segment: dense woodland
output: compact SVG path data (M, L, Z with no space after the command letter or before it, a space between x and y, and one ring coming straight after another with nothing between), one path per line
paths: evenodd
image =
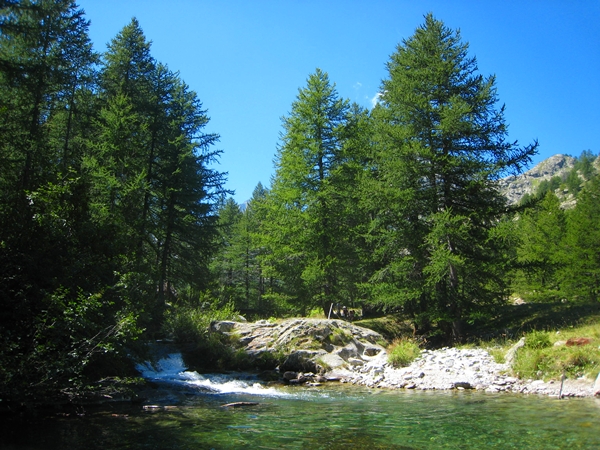
M458 339L466 325L485 318L516 294L530 301L597 301L600 287L600 180L592 151L583 151L570 175L544 183L518 205L509 206L497 186L498 179L527 169L538 143L522 146L510 140L494 77L481 75L460 34L429 14L413 35L399 43L389 58L378 104L369 111L340 97L325 71L318 69L310 75L284 118L270 188L259 183L246 205L237 205L225 187L225 175L214 169L219 136L203 131L209 118L197 94L173 71L152 57L150 44L135 18L99 54L91 47L85 15L72 0L9 0L1 3L0 30L0 398L20 398L86 384L103 361L123 354L135 340L162 337L194 314L236 310L252 318L303 315L328 310L332 303L372 311L403 313L412 320L418 332L434 330ZM563 210L557 193L577 197L576 207Z

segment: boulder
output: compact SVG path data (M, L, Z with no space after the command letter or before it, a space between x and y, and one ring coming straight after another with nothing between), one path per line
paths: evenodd
M569 338L566 342L565 346L581 346L588 345L592 343L592 339L590 338Z
M310 319L301 318L285 320L273 323L262 320L254 323L234 322L230 321L212 322L211 331L218 332L237 338L237 344L252 358L262 358L266 352L280 357L283 352L284 358L278 369L283 372L309 372L322 373L329 370L350 365L359 367L362 363L386 354L385 349L379 344L385 341L380 334L368 329L340 320Z
M224 333L227 332L231 332L235 326L237 322L231 321L215 321L210 324L211 331Z
M323 353L299 350L289 354L285 360L279 367L279 371L292 372L317 372L318 368L315 361L317 355L321 355Z

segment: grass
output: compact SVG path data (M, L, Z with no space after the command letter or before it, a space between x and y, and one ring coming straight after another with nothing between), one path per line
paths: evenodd
M405 367L411 364L420 354L420 348L413 340L401 339L399 340L395 340L388 349L388 362L395 367Z
M354 322L355 325L370 329L382 335L386 339L388 343L398 339L408 339L413 337L413 329L410 324L410 322L399 316L390 315L381 317L366 319Z
M538 331L532 332L525 336L526 346L517 353L517 357L513 366L513 372L522 378L545 379L559 379L563 374L568 378L575 378L584 377L594 379L600 371L600 317L592 316L577 325L571 325L555 331L542 332ZM591 343L583 346L567 346L563 344L571 338L583 338L591 338Z
M573 379L583 377L595 379L600 371L600 316L594 314L576 323L553 329L549 327L544 330L533 329L528 332L522 334L525 338L525 346L518 350L512 369L513 374L523 379L541 379L546 380L553 379L558 380L564 375L568 378ZM517 339L506 339L502 341L496 340L487 342L481 341L478 345L486 348L494 358L496 362L503 363L506 352L515 343ZM571 338L583 338L590 338L592 343L581 346L565 346L566 341Z

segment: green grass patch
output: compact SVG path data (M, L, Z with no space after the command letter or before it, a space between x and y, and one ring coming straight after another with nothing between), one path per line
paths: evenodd
M525 336L525 347L529 349L543 349L552 346L549 333L535 330Z
M555 347L549 347L542 349L535 349L525 347L519 350L513 368L514 373L521 378L528 379L559 379L563 374L568 378L574 379L584 376L591 379L596 377L600 369L600 351L597 346L588 345L579 347L576 346L572 347L563 346Z
M392 315L382 317L366 319L354 322L355 325L370 329L382 335L387 340L386 344L398 339L407 339L412 338L414 331L409 320Z
M402 339L404 340L395 340L388 349L388 362L395 367L404 367L410 365L420 354L420 348L413 340Z
M558 379L564 374L568 378L578 378L584 376L591 379L595 378L600 370L600 322L595 318L589 318L578 326L571 326L552 332L534 331L525 335L525 347L518 350L516 359L513 365L513 372L521 378L534 379ZM571 338L591 338L591 343L579 346L568 346L564 344Z

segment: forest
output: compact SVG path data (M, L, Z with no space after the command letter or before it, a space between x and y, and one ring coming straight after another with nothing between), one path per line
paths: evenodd
M498 188L498 179L526 171L538 149L537 141L523 146L510 141L494 77L481 75L460 34L429 13L411 36L392 49L378 103L371 111L340 97L326 71L318 69L308 77L283 120L271 186L257 185L249 202L239 206L226 188L226 175L215 169L219 136L205 131L209 118L197 93L174 71L152 57L150 42L135 18L123 28L100 54L91 45L85 13L71 0L9 0L1 3L0 27L0 399L29 398L81 388L131 352L136 342L170 336L184 340L187 329L212 318L238 313L250 319L324 314L334 303L373 314L400 313L411 320L417 333L439 332L450 340L459 339L468 325L492 316L496 308L517 296L529 301L597 302L600 288L600 182L596 155L590 149L581 152L568 176L552 178L517 204L510 205ZM577 199L573 206L563 207L564 198Z

